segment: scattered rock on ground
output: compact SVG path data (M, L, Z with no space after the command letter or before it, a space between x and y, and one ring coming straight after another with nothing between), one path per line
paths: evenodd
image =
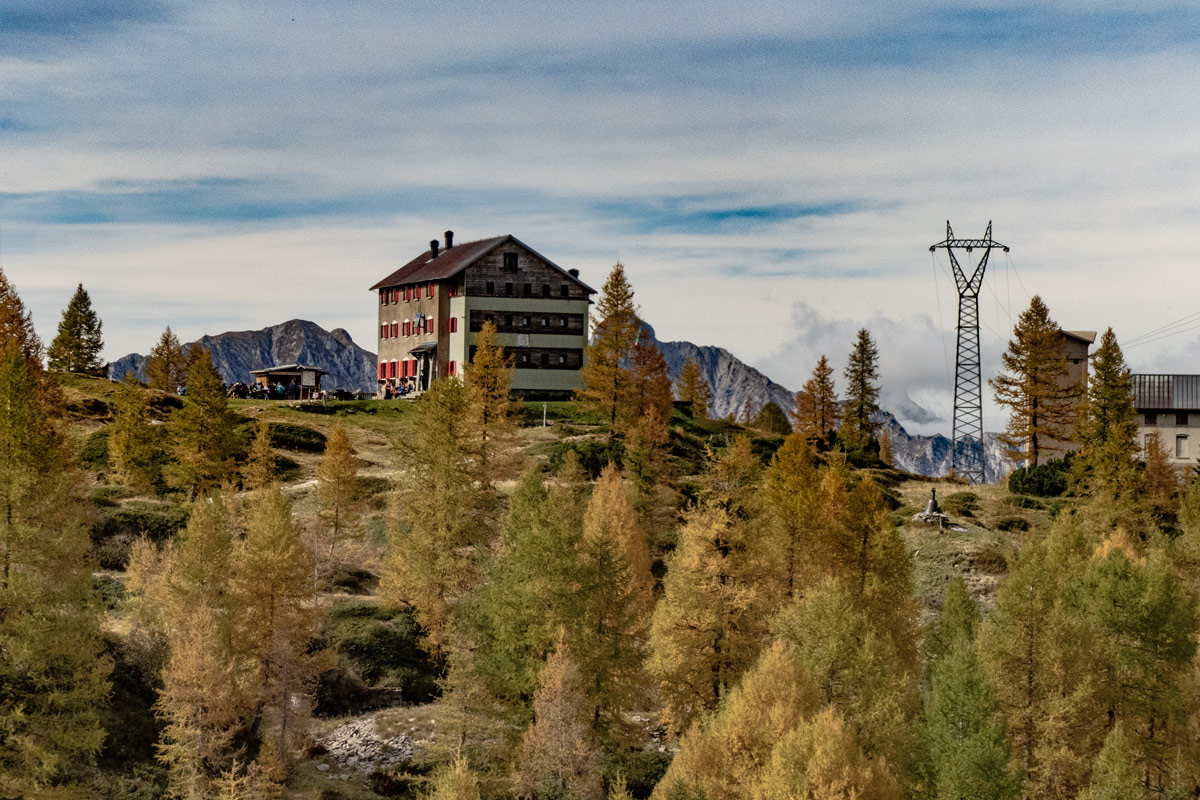
M387 738L380 736L373 716L354 721L338 727L317 741L328 751L328 758L342 767L368 773L375 771L388 771L400 767L413 757L413 742L403 733Z

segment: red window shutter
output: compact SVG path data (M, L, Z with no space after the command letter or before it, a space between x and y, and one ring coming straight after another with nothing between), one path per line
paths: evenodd
M383 361L378 364L378 379L385 379L386 365Z

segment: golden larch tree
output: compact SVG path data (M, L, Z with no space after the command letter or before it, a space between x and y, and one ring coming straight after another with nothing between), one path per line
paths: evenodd
M824 441L831 430L836 430L841 421L841 408L836 395L832 368L828 363L826 356L822 354L811 376L797 393L792 418L794 430L810 442Z
M301 538L300 528L292 516L291 504L275 483L258 498L252 509L245 538L233 555L233 590L237 604L243 648L253 666L251 684L260 712L259 732L265 745L269 745L282 766L291 765L298 743L306 733L314 680L325 664L322 654L312 652L311 644L319 632L320 611L316 603L317 590L314 579L314 557Z
M318 483L317 487L321 518L326 524L325 537L327 541L326 558L332 558L335 546L340 542L355 535L361 506L358 497L359 490L358 461L354 454L347 429L343 424L337 424L330 433L326 443L325 453L318 469Z
M690 403L693 419L707 419L711 400L711 390L704 378L699 363L693 359L687 358L681 370L678 379L677 394L679 401Z
M153 389L173 394L179 386L187 385L189 357L183 351L178 338L168 325L148 355L145 368L148 386Z
M639 332L639 324L633 291L626 276L624 267L619 261L613 268L603 287L595 308L596 318L591 341L585 350L584 363L581 373L583 388L576 393L577 399L586 407L599 411L608 420L611 441L622 434L621 425L626 418L632 401L633 378L630 366Z
M80 498L82 489L65 440L43 404L35 366L18 342L9 341L7 349L0 352L0 797L37 797L53 785L67 783L91 762L105 738L99 717L109 690L108 676L112 663L103 655L98 610L93 596L89 538Z
M515 465L514 440L516 433L517 404L513 400L511 387L513 370L512 357L505 355L504 348L499 344L495 325L488 319L474 338L474 355L463 373L474 423L477 450L482 472L490 481L510 477Z
M581 685L581 679L567 644L565 631L560 631L557 645L539 676L533 702L534 721L524 734L513 777L514 791L518 797L529 800L547 800L562 798L577 800L600 800L604 797L601 779L601 752L592 734L590 723L593 709Z
M1008 446L1013 458L1037 467L1050 454L1060 451L1064 443L1071 440L1082 387L1071 381L1060 329L1040 297L1035 295L1028 309L1019 316L1007 349L1001 356L1004 371L989 380L997 402L1010 410L1007 432L1000 437L1001 442Z

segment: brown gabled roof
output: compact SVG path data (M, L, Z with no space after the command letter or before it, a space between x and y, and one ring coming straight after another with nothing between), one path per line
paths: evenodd
M512 236L505 235L455 245L448 250L440 249L437 258L431 258L431 251L427 250L371 287L370 292L386 287L448 279L485 256L496 247L510 240L517 242L568 278L584 287L588 293L594 294L595 290Z

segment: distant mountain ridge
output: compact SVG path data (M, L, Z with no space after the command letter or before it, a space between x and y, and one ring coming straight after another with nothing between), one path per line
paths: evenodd
M329 331L310 321L295 319L259 330L230 332L204 337L184 345L185 352L197 343L209 352L215 367L226 383L251 382L250 371L277 365L300 363L315 366L328 372L322 379L322 388L374 392L376 387L376 354L359 347L345 330L340 328ZM128 370L141 380L145 380L146 355L132 353L110 363L107 376L120 380Z
M643 322L643 336L647 335L656 343L663 354L673 381L677 383L684 363L690 358L698 363L702 374L712 390L711 415L719 418L732 414L736 420L744 420L748 408L756 412L768 401L773 401L787 412L795 406L795 392L775 382L758 370L746 364L723 348L712 346L699 346L689 342L665 342L657 340L651 327ZM910 434L892 413L882 410L875 418L891 437L895 466L912 473L933 476L949 474L951 467L951 440L940 434L931 436ZM985 481L994 482L1006 475L1011 468L994 433L984 433Z
M321 384L326 388L373 392L376 387L376 354L359 347L343 328L327 331L311 321L292 320L259 330L221 333L184 345L186 351L196 342L210 352L215 366L227 383L250 381L250 370L281 364L300 363L313 365L328 371ZM748 409L759 410L767 401L773 401L786 411L792 409L796 392L779 384L721 347L697 345L686 341L665 342L657 340L653 328L643 322L642 335L655 342L663 354L672 380L676 382L686 360L695 360L712 390L711 415L744 419ZM948 474L951 464L951 441L943 435L910 435L892 413L882 410L876 419L890 435L896 466L913 473L934 476ZM1007 474L1009 467L994 433L984 433L985 477L990 483ZM134 353L109 364L108 377L121 379L128 370L144 381L146 356Z
M714 346L699 346L687 341L665 342L657 340L653 329L649 324L642 322L643 335L655 343L663 354L672 380L676 383L686 361L690 359L696 361L712 392L709 414L720 419L732 413L735 419L742 420L748 408L759 409L769 401L773 401L786 411L794 405L795 392L775 382L758 370L746 364L723 348Z

